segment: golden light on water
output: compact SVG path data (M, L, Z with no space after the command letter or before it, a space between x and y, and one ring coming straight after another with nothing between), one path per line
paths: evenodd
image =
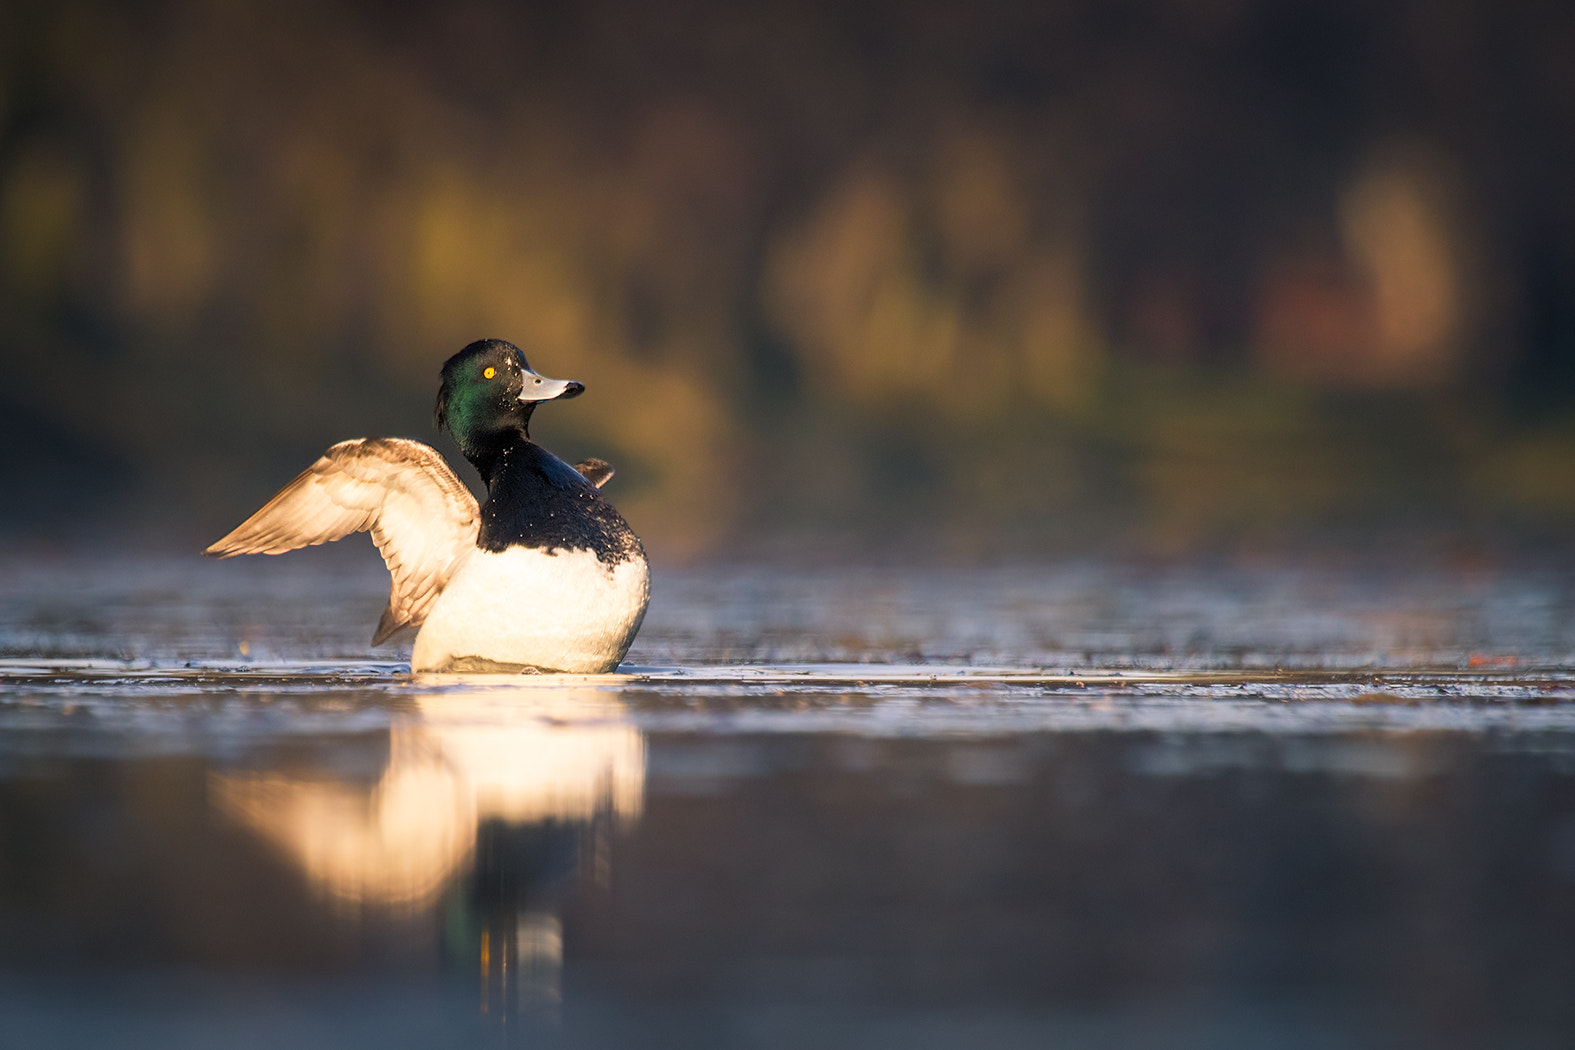
M501 697L495 690L420 699L423 723L394 729L395 745L434 747L470 799L476 816L520 823L548 820L583 822L608 809L621 821L636 821L642 813L645 771L645 745L622 703L597 690L545 686L506 690Z
M643 806L646 745L621 704L597 689L546 686L515 689L494 687L421 698L420 719L391 729L389 761L377 783L366 787L322 776L212 774L210 796L219 810L264 838L300 869L319 892L344 902L411 909L431 904L470 861L481 821L586 823L605 812L624 822L638 820Z

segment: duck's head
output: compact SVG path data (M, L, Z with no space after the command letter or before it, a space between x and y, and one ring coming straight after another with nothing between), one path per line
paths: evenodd
M511 343L496 339L483 339L470 344L447 360L441 371L442 380L435 407L435 420L438 428L448 430L468 455L486 443L489 436L515 430L528 432L529 417L540 402L576 397L585 389L581 382L547 378L531 369L522 351Z

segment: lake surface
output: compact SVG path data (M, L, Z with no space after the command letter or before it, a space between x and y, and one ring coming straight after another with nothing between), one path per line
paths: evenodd
M1570 1045L1575 1005L1575 582L1564 568L1440 559L1424 564L1019 565L984 569L794 566L657 569L652 612L622 674L605 676L409 676L400 651L368 648L387 582L371 551L325 549L274 559L40 555L0 560L0 1046L151 1047L724 1046L757 1047L1530 1047Z

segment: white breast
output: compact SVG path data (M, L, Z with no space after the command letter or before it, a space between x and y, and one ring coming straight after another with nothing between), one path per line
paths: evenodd
M632 642L642 620L649 600L649 567L641 555L608 568L592 552L581 550L555 552L515 547L497 553L478 550L469 556L444 588L415 641L411 664L414 671L497 670L493 665L579 673L599 673L614 670Z

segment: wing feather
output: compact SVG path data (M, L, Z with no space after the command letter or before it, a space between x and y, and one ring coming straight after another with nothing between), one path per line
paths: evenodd
M380 438L345 441L337 444L238 527L204 552L215 558L254 553L275 554L339 539L354 532L369 531L391 574L390 598L373 640L376 645L404 627L420 625L458 565L475 546L480 516L475 499L434 448L408 439Z
M575 469L583 476L598 488L602 487L615 475L615 470L607 461L593 457L575 464Z

